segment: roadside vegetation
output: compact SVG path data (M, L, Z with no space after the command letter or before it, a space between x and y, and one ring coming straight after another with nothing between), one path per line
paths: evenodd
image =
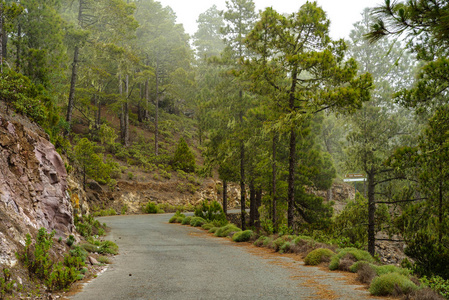
M201 228L214 236L228 238L235 242L246 242L254 244L255 246L269 249L280 254L291 253L299 254L306 265L315 266L325 266L331 271L337 270L356 273L358 281L362 284L366 285L372 295L377 296L403 296L407 299L449 299L449 282L438 276L432 276L429 280L426 276L422 276L408 260L404 260L400 266L382 264L377 256L373 256L365 250L344 244L341 239L336 239L326 235L314 233L314 235L283 233L272 234L260 229L248 230L243 231L236 225L228 222L220 205L215 201L205 201L195 208L194 216L187 216L178 211L169 219L169 223L177 223ZM343 239L347 243L351 244L347 239Z

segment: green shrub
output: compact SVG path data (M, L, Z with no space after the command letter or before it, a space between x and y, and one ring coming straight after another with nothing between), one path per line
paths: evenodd
M143 212L145 213L152 214L163 213L163 211L154 203L150 201L143 207Z
M11 280L11 277L10 270L6 268L3 268L2 273L3 271L3 277L0 277L0 299L4 299L6 295L12 293L12 292L14 288L14 284L17 283L13 280Z
M75 246L74 248L69 251L69 252L71 256L80 258L83 263L86 260L87 256L88 255L86 250L83 247L79 246Z
M336 255L332 257L329 267L330 270L336 270L339 268L340 260L345 257L350 256L354 259L355 262L360 261L364 261L372 263L375 261L373 257L366 251L354 248L342 248Z
M73 235L69 235L69 236L66 240L66 244L70 247L74 244L75 240L74 236Z
M60 262L54 266L52 271L49 276L47 280L45 281L46 285L50 291L54 291L66 289L74 282L78 279L79 271L74 267L69 267Z
M425 287L431 288L431 289L436 291L437 292L446 299L449 299L449 280L445 280L445 279L439 276L433 276L429 278L427 276L423 276L420 280L421 284Z
M293 243L288 241L286 242L280 247L279 252L279 253L283 254L284 253L288 253L290 251L292 244Z
M98 262L104 264L109 264L111 263L108 257L104 256L99 256L97 259Z
M275 251L279 251L286 242L291 242L292 240L292 236L286 235L284 235L274 240L270 245L270 247L274 249Z
M233 224L229 224L223 227L218 228L215 233L215 236L220 237L226 237L232 232L237 232L242 230L235 225Z
M208 232L210 233L214 233L214 235L219 228L220 230L220 227L212 227L211 230L210 228Z
M193 217L192 219L191 217L190 225L194 227L199 227L201 226L207 222L206 220L200 217Z
M220 226L220 227L226 225L228 222L221 206L217 201L212 201L204 200L201 204L196 207L194 213L195 216L204 218L210 222L211 222L215 221L219 223L214 223L216 224Z
M254 245L259 247L263 246L263 245L266 239L267 241L268 237L264 236L260 236L254 243Z
M331 250L326 248L319 248L312 251L306 256L304 261L306 265L317 265L326 260L327 258L328 262L330 258L336 254Z
M33 249L31 237L28 233L26 236L25 249L21 254L16 254L19 260L21 260L28 269L31 274L35 275L39 278L46 280L50 274L52 267L53 263L49 255L49 251L53 244L53 237L55 233L54 231L49 234L45 228L40 228Z
M241 231L237 232L233 235L232 240L235 242L245 242L250 240L253 234L253 231L251 230L244 230L246 231Z
M114 255L118 253L118 246L114 242L107 240L102 242L101 242L98 253L103 254L112 254Z
M374 278L370 286L369 290L372 295L379 296L395 295L406 294L410 293L413 291L418 289L416 285L407 277L403 275L396 273L388 273L375 278Z
M190 225L191 220L192 218L191 216L187 216L189 217L185 217L182 221L181 224L184 225Z
M190 173L195 171L195 157L193 153L189 147L184 139L185 138L181 138L177 146L172 162L173 168L176 170L182 170L186 172Z
M177 211L176 211L174 215L170 218L169 223L181 223L185 217L185 215L179 210Z
M207 224L203 224L202 227L201 225L202 229L209 230L214 227L215 227L214 224L210 223L205 223Z

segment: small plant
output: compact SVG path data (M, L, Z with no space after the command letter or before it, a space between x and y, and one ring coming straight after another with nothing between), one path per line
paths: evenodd
M181 224L184 225L190 225L191 220L192 218L191 216L187 216L189 217L185 217L182 221Z
M200 205L195 208L195 212L194 213L195 216L200 217L206 220L211 222L214 221L218 221L221 227L227 224L228 222L221 206L217 201L214 201L210 202L206 200L204 200Z
M3 268L3 277L0 277L0 299L5 299L3 298L7 295L5 294L11 294L14 288L15 281L10 279L12 278L11 277L10 270L6 268Z
M229 224L223 227L218 228L215 233L215 236L220 237L227 237L230 233L235 232L241 231L242 230L235 225L233 224Z
M190 225L194 227L199 227L203 225L207 222L206 220L200 217L192 217L190 221Z
M66 244L70 247L74 244L75 240L74 236L73 235L69 235L69 236L66 240Z
M210 223L205 223L207 224L203 224L202 227L201 225L202 229L209 230L214 227L215 227L214 224Z
M185 215L181 213L182 212L178 210L174 215L170 218L169 223L181 223L185 217Z
M126 204L124 204L121 209L121 214L124 215L127 213L128 209L128 205Z
M306 265L317 265L324 261L329 261L335 254L332 250L325 248L319 248L312 251L306 256L304 261Z
M108 257L104 256L100 256L97 258L98 262L99 262L103 264L109 264L111 263Z
M343 261L344 259L352 261L349 266L342 268L345 269L349 269L352 265L355 262L360 261L364 261L372 263L374 262L374 258L366 251L354 248L343 248L332 258L329 267L330 270L333 270L342 269L341 264L341 260Z
M395 295L395 296L403 294L407 294L413 292L419 288L406 276L396 273L388 273L375 278L372 280L369 290L372 295L379 296Z
M439 276L434 276L430 277L424 276L420 279L421 284L424 286L436 291L437 292L446 299L449 299L449 280L445 280L445 279Z
M135 175L131 172L128 172L127 176L129 180L133 180L134 176Z
M253 231L251 230L244 230L246 231L241 231L237 232L233 235L232 240L235 242L246 242L250 240L253 234Z
M152 214L163 213L163 211L154 203L150 201L143 207L143 212L145 213Z

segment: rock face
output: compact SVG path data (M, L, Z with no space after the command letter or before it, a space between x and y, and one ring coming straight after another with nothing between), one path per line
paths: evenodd
M67 190L66 173L64 163L52 144L46 138L46 134L20 122L12 121L0 114L0 238L2 242L0 249L0 262L7 263L7 257L12 255L7 252L17 243L24 245L24 236L35 229L44 227L49 231L56 230L56 236L65 236L74 232L73 217L73 210Z

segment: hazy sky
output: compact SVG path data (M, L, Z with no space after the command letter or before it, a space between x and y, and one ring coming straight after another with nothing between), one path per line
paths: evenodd
M373 7L383 3L383 0L317 0L318 4L325 10L331 22L330 32L333 39L349 37L348 36L353 24L361 19L361 13L365 7ZM204 12L214 4L221 10L226 9L225 0L157 0L165 6L170 6L176 12L178 23L182 23L187 33L193 35L197 29L196 21L199 15ZM270 6L281 13L289 13L297 11L307 0L254 0L257 10L262 10L266 7Z

